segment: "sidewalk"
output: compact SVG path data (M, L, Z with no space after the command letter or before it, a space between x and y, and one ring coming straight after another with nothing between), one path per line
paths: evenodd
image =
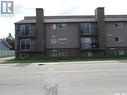
M16 58L14 57L6 57L4 58L0 58L0 63L5 62L9 60Z
M4 63L6 64L1 64L2 62L6 62L6 61L14 59L16 57L7 57L5 58L0 58L0 66L13 65L19 65L23 66L27 65L25 66L29 65L33 66L37 66L41 65L39 66L44 65L59 65L57 64L61 65L65 65L76 64L96 64L100 63L98 64L109 63L115 64L118 63L127 63L127 60L103 60L93 61L95 60L91 61L77 61L63 62L47 62L37 63L39 62L35 63L37 62L33 63L25 63L21 64L23 63L10 64Z

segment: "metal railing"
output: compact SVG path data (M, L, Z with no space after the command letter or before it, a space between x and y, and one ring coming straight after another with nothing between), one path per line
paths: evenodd
M98 43L81 43L81 49L89 49L98 48L99 47Z
M98 34L96 28L81 28L80 31L80 35L97 35Z
M20 30L17 30L17 31L19 37L29 36L27 37L32 36L36 36L37 32L36 33L36 29L28 29L30 30L25 32L24 30L24 32L20 32Z

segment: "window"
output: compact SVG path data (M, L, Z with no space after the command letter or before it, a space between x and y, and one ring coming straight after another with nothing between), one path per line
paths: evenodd
M29 35L29 25L20 25L20 34L25 35Z
M25 40L21 40L20 44L21 48L21 49L25 49Z
M51 44L58 44L56 43L61 44L66 44L67 42L67 38L58 38L54 35L52 36L51 37Z
M51 44L56 44L57 42L57 37L53 35L51 38Z
M116 28L122 28L123 27L123 23L122 23L118 22L120 23L115 23L114 26Z
M52 29L66 29L67 25L65 24L51 24L50 27Z
M91 57L92 56L92 52L90 51L88 51L88 57Z
M29 50L30 48L30 39L21 39L20 42L20 49L23 50Z
M52 57L63 56L68 56L68 52L60 51L56 50L52 50L51 55Z
M58 56L68 56L68 53L66 52L58 52Z
M80 23L80 33L82 34L87 33L91 33L91 24L89 23Z
M51 55L53 57L57 57L58 55L58 50L52 50Z
M119 37L115 37L115 41L118 42L119 41Z
M124 53L124 50L120 50L119 53L119 55L124 55L125 51Z
M122 42L123 40L123 38L119 37L115 37L115 41L118 42Z
M67 42L67 38L59 38L58 41L59 44L66 44Z
M29 54L27 53L20 53L20 58L22 59L29 58Z
M123 50L117 50L116 52L115 50L115 55L124 55L125 53L125 51Z

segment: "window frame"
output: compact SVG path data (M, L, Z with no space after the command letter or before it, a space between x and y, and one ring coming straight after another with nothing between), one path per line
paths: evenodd
M29 39L21 39L20 42L20 50L22 50L26 51L27 50L31 50L31 40ZM22 47L22 41L24 41L24 48L25 46L24 50ZM29 43L29 48L27 48L27 40Z
M64 57L62 56L68 56L68 52L63 51L59 51L58 54L58 56Z
M20 34L25 35L29 35L30 33L30 25L26 24L20 24L19 26L19 30Z
M119 55L125 55L125 51L123 50L119 50Z
M50 24L50 29L55 29L53 30L58 29L66 29L67 28L67 24L65 23L58 23L54 24Z
M51 44L57 44L58 40L57 42L57 37L53 35L52 37L51 35L51 41L50 39Z
M58 50L53 50L50 52L50 56L53 57L57 57L58 55Z
M123 42L123 38L116 36L118 37L113 38L115 39L115 42ZM116 41L116 38L118 38L118 41Z
M118 23L114 23L114 28L123 28L123 23L121 22L116 22Z
M92 31L92 27L91 23L80 23L80 33L83 33L81 34L86 33L84 34L88 33L91 33Z
M66 44L67 42L67 38L58 38L58 43L61 44Z

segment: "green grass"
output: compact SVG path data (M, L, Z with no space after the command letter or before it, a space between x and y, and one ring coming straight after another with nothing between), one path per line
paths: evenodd
M79 61L95 61L110 60L127 60L127 55L123 55L125 56L108 56L102 57L104 56L92 57L86 57L82 56L72 57L48 57L36 58L22 59L16 59L10 60L6 62L3 63L37 63L52 62L64 62Z

